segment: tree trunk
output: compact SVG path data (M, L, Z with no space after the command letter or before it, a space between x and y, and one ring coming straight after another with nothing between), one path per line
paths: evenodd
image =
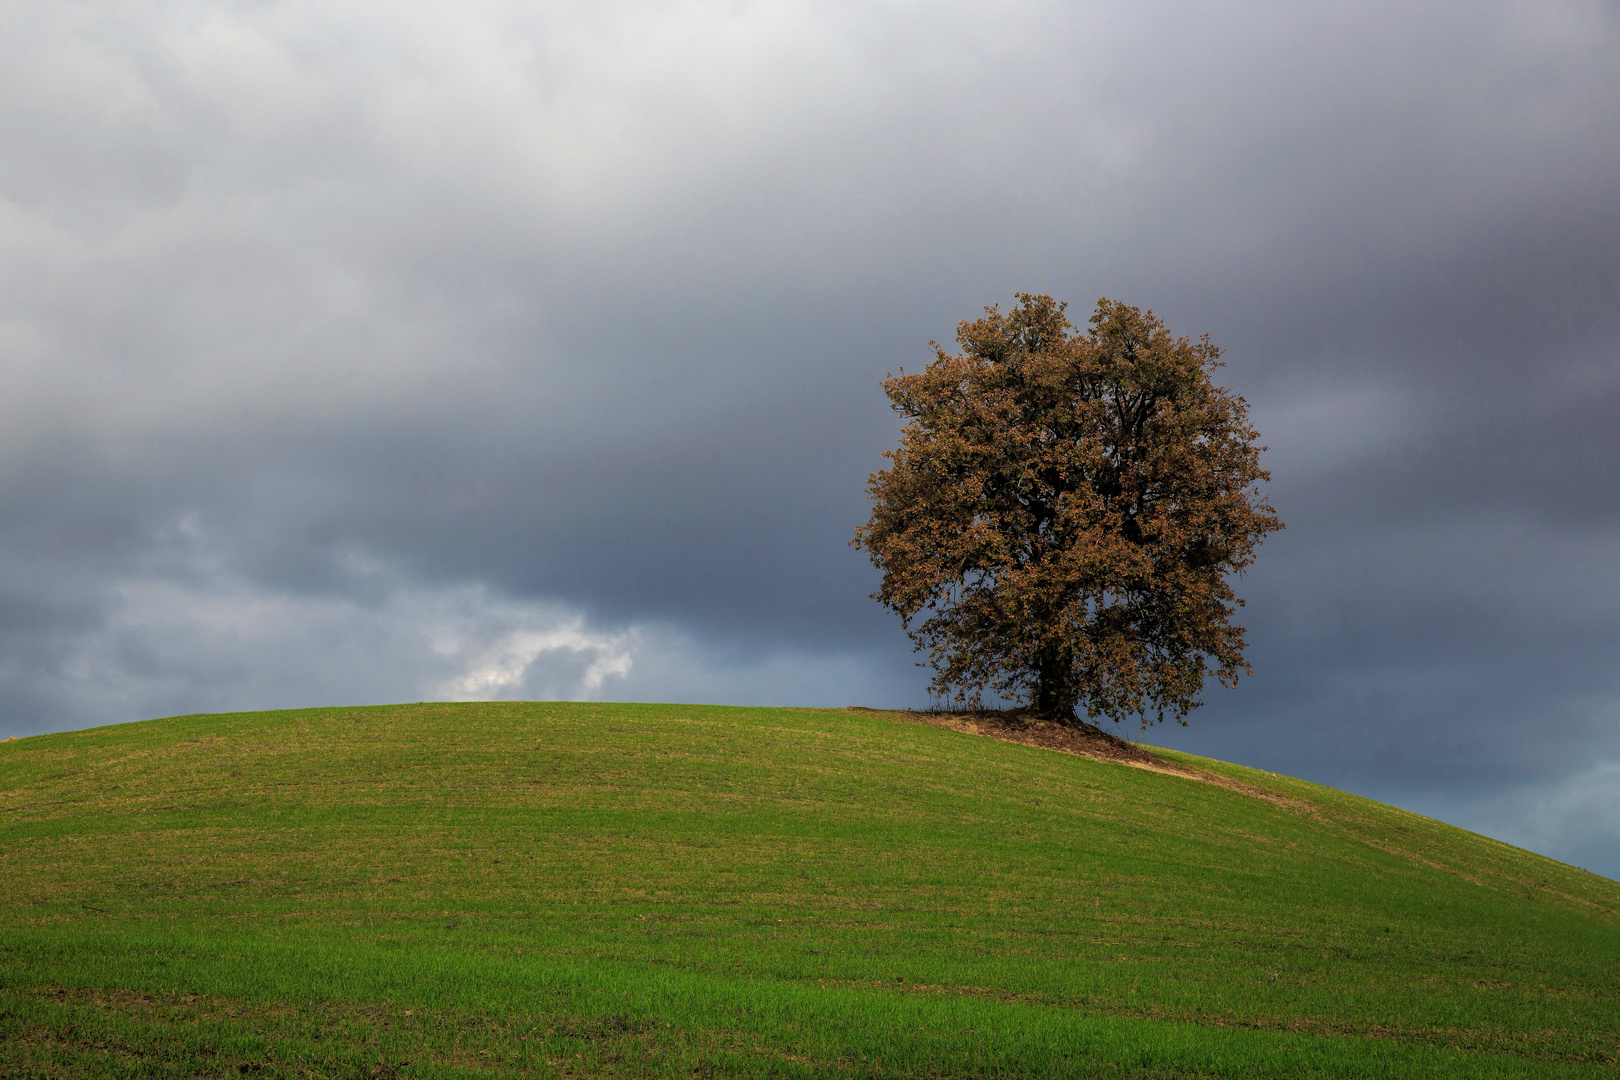
M1075 709L1078 698L1078 688L1075 683L1072 651L1059 647L1049 647L1040 654L1037 672L1037 685L1033 705L1035 713L1042 718L1067 723L1075 720Z

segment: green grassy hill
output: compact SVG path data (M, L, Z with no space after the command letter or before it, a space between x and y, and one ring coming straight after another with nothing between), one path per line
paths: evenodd
M1161 757L1248 785L1247 791L854 712L681 706L504 703L378 707L177 718L0 743L0 1076L691 1076L1611 1077L1620 1058L1620 884L1412 814L1311 784L1161 750Z

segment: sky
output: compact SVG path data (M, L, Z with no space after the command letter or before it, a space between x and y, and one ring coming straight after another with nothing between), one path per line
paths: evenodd
M1179 335L1211 334L1267 448L1268 496L1285 522L1238 583L1254 674L1175 725L1120 733L1347 788L1620 878L1620 369L1620 4L1583 0L1475 4L687 2L15 2L0 18L0 738L195 712L449 699L592 699L820 706L925 706L927 678L894 616L869 599L878 573L847 541L868 512L863 486L899 430L878 383L890 371L921 369L961 322L1026 290L1064 299L1080 324L1100 296L1152 309Z

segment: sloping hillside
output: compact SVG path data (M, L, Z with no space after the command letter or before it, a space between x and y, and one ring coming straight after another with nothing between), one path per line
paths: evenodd
M1129 767L873 713L690 706L493 703L193 716L0 743L0 1073L47 1076L626 1075L1609 1076L1620 1059L1620 883L1329 788L1162 750L1163 768Z

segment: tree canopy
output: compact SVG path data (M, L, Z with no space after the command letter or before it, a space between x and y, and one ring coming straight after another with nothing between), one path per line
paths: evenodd
M896 612L935 670L932 691L961 703L989 689L1004 698L1026 700L1040 716L1069 721L1083 707L1088 715L1181 721L1198 705L1207 674L1229 687L1245 672L1243 628L1231 622L1238 600L1227 578L1249 566L1264 535L1284 527L1257 488L1266 479L1244 399L1211 381L1221 351L1208 341L1174 337L1151 311L1100 299L1085 331L1077 331L1052 297L1019 293L1017 307L958 325L958 356L931 342L937 357L919 374L889 375L882 387L906 422L889 468L872 474L866 490L874 508L851 542L867 551L884 576L875 598Z

